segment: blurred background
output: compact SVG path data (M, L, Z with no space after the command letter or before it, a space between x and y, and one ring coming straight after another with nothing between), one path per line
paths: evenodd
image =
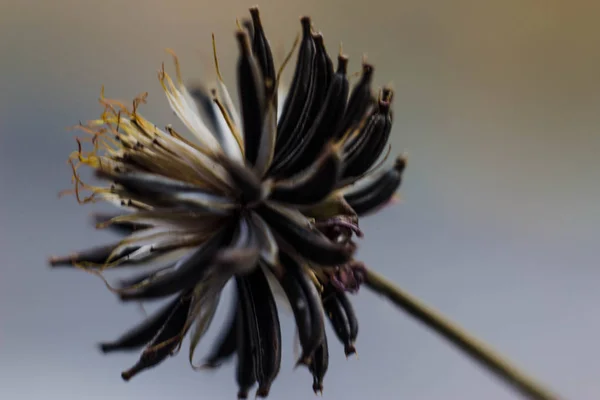
M600 3L591 1L525 0L466 1L369 0L364 2L308 0L293 2L264 0L258 4L272 45L281 53L289 49L299 28L299 16L308 14L323 33L330 52L336 54L339 41L351 59L351 71L358 71L363 52L376 67L377 84L392 83L396 90L393 153L407 152L409 163L401 193L403 202L361 223L368 238L361 243L359 257L472 332L568 399L583 400L600 398L600 316L599 309L600 187ZM120 305L99 280L88 274L67 269L50 271L46 258L108 240L109 234L93 230L88 215L98 207L78 205L73 197L57 198L58 191L70 187L70 170L65 160L76 144L67 127L100 116L98 97L103 84L108 97L130 100L140 92L149 91L149 102L141 112L160 127L175 121L155 74L163 61L173 71L166 47L177 51L187 81L213 79L210 33L216 33L221 66L230 87L235 87L234 74L237 51L233 35L236 17L244 17L255 1L123 0L3 0L0 4L0 306L0 399L234 399L237 392L232 363L213 373L195 373L187 364L187 340L180 355L124 384L118 374L137 360L137 354L102 356L94 344L114 338L143 317L137 307ZM330 332L330 368L325 381L325 399L363 399L368 396L385 399L514 399L516 395L448 344L365 289L353 299L361 325L357 346L359 359L347 359ZM292 370L293 318L284 315L284 361L270 399L312 399L311 378L305 369ZM221 324L216 322L199 349L207 351ZM224 301L218 319L229 311Z

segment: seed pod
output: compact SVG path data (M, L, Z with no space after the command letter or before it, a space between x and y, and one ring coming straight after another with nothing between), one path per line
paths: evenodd
M240 299L243 328L245 338L239 338L243 346L238 349L239 362L238 367L238 383L240 387L239 397L244 399L254 382L252 374L259 385L256 396L265 398L269 392L271 384L279 372L281 360L281 338L278 314L273 296L266 277L262 269L258 268L249 274L241 278L237 278ZM249 357L252 361L252 368L250 364Z
M177 265L170 271L157 276L146 284L141 287L130 290L126 290L120 293L120 299L126 301L133 300L150 299L164 297L189 288L195 285L210 269L213 258L217 253L226 243L230 243L233 233L233 227L230 225L223 228L204 243L196 250L186 257L177 262Z
M246 31L249 37L251 44L254 40L254 27L251 19L246 18L242 18L241 24Z
M184 330L187 320L192 297L190 291L185 291L179 298L176 306L159 332L144 351L139 360L133 367L126 371L122 372L121 376L125 381L129 380L141 371L154 367L166 359L179 345L183 337Z
M369 119L351 147L345 155L344 160L345 166L343 176L346 179L357 178L367 172L380 156L384 149L388 141L392 126L392 121L390 113L390 103L387 101L380 100L377 107Z
M203 365L204 368L217 368L225 360L230 357L235 353L237 346L238 323L239 303L235 298L233 302L234 305L230 320L228 323L227 327L221 335L218 342L215 346Z
M116 351L125 351L134 350L142 347L152 340L176 309L181 301L179 297L165 305L160 309L149 317L145 319L139 324L125 333L115 341L103 343L99 345L100 350L104 353Z
M310 168L304 171L298 176L293 178L288 181L280 181L274 186L270 197L272 200L299 205L310 205L318 203L330 194L336 186L341 175L342 164L341 153L341 146L330 145L321 156Z
M237 359L236 378L238 385L238 399L247 399L249 391L256 382L256 369L254 355L257 351L258 347L257 340L257 331L253 327L255 322L252 315L249 313L245 303L248 301L248 295L246 287L246 277L236 277L236 281L238 293L238 299L237 326Z
M293 312L298 332L298 337L304 354L299 359L308 359L315 350L314 340L311 338L314 336L312 332L313 326L312 315L314 314L311 310L311 302L304 290L302 285L295 279L295 274L288 271L298 267L295 261L287 254L280 252L280 261L286 272L283 276L279 277L279 281L289 302Z
M257 60L264 79L265 87L265 92L269 97L275 86L276 74L271 49L265 34L260 17L258 7L252 7L250 10L254 30L254 34L251 38L253 52Z
M336 265L343 264L350 260L355 250L355 245L351 243L337 244L332 242L321 233L315 230L311 230L304 226L299 225L294 221L271 207L264 205L257 207L257 211L262 218L266 221L277 235L301 254L308 260L318 264L327 265Z
M289 92L286 98L278 125L278 134L276 144L276 154L283 154L283 150L288 148L290 141L295 139L299 132L303 131L311 108L315 92L314 88L316 81L315 65L316 47L311 28L311 21L309 17L301 17L302 31L302 40L300 46L296 68ZM274 160L273 169L279 160Z
M371 103L371 85L373 74L373 66L364 62L361 78L352 91L345 112L344 116L337 128L335 137L338 139L342 137L349 130L354 127L357 123L363 119Z
M367 214L378 209L387 203L392 197L402 182L402 174L406 165L406 160L400 156L396 161L394 166L383 173L380 177L364 187L347 193L343 197L359 216Z
M338 58L338 65L337 70L330 80L327 93L319 112L312 123L302 142L293 151L282 166L287 171L301 171L311 165L318 156L327 142L334 137L335 129L343 118L349 89L349 83L346 75L348 61L347 57L340 55Z
M112 221L112 219L123 215L123 214L95 213L93 216L94 224L98 226L99 225L105 225L109 229L119 234L126 236L131 234L136 231L146 229L151 225L141 224L129 221Z
M346 317L348 318L348 324L350 327L350 342L355 343L358 336L358 319L350 301L347 294L343 292L338 292L337 296L340 301L342 307L346 313ZM345 354L348 355L348 353Z
M309 366L315 352L322 342L325 334L324 321L324 313L320 295L315 286L299 264L288 254L280 251L280 261L285 270L285 274L280 281L292 308L294 314L300 341L302 348L302 354L298 362Z
M353 333L357 333L358 329L355 323L356 318L351 309L352 314L350 317L346 311L340 300L340 293L331 287L329 287L323 294L323 305L326 314L339 340L343 343L346 356L355 353L354 343L352 337L354 336ZM349 321L353 319L353 324Z
M101 267L107 263L111 254L113 255L112 260L127 256L133 253L141 247L133 245L129 247L123 247L121 250L114 254L113 253L119 246L119 242L108 245L99 246L77 252L67 256L55 257L50 258L49 262L51 266L73 266L77 264L91 264L91 266Z
M263 77L256 59L253 55L247 32L239 31L236 36L240 47L240 57L238 63L238 83L242 113L245 153L246 162L250 165L254 165L258 154L258 149L264 116L265 106L265 90Z
M254 272L249 275L250 287L254 304L258 331L259 346L258 351L256 375L259 386L256 393L257 397L267 397L272 383L279 372L281 363L281 336L279 319L276 304L266 276L264 272L261 268L257 268Z
M309 367L309 369L313 376L313 390L315 394L319 393L323 394L323 380L328 368L329 362L329 355L327 339L326 335L323 335L323 340L320 346L316 350L312 361Z

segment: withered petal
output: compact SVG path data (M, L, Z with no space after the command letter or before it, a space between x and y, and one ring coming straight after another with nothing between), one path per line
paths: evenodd
M146 281L153 279L159 275L173 269L176 265L176 263L171 263L171 264L149 271L137 274L131 277L127 278L123 278L119 280L118 288L122 289L126 289L140 284Z
M195 101L199 109L205 117L209 124L211 130L217 137L217 141L224 134L222 131L221 126L218 122L218 115L214 106L213 97L205 87L199 85L195 85L188 88L190 95Z
M122 172L102 170L96 169L95 174L98 178L111 180L133 193L148 194L170 193L177 192L189 192L202 191L202 188L192 184L174 179L168 178L157 174L142 172Z

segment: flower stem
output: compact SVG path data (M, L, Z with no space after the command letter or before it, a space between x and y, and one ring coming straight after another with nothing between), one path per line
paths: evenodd
M367 270L365 283L372 291L386 297L396 305L449 341L519 392L526 398L538 400L558 400L558 396L526 375L509 362L486 345L443 316L414 297L404 291L382 276L371 270Z

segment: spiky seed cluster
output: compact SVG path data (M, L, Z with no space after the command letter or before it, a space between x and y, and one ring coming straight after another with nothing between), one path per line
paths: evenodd
M124 281L116 287L104 282L124 301L142 301L175 295L175 299L114 342L101 344L104 353L145 347L137 364L121 374L126 381L176 352L190 329L190 363L197 344L210 325L224 285L233 278L236 283L236 298L230 320L203 367L215 367L236 353L239 398L246 398L250 389L258 383L257 396L267 397L281 363L281 334L274 294L282 290L294 313L302 354L298 362L307 366L314 378L314 391L322 390L322 381L328 366L328 349L323 318L328 317L347 354L353 353L359 326L345 291L358 290L365 266L352 258L356 248L353 235L361 236L357 218L388 203L399 186L405 163L401 157L389 169L380 171L374 166L386 149L392 123L390 107L393 92L385 87L375 97L371 88L373 67L364 62L359 82L350 90L347 75L348 58L339 54L336 69L325 49L322 35L313 31L309 17L301 17L302 33L294 76L285 99L280 90L280 69L277 75L271 52L256 8L251 8L251 17L236 34L240 50L237 71L240 111L239 115L220 76L212 96L202 89L188 90L182 81L176 57L177 79L176 84L163 69L158 76L173 110L196 138L191 142L170 127L161 130L139 115L138 106L146 100L144 95L135 100L131 109L119 102L100 98L105 110L101 118L80 127L92 135L93 150L85 153L80 147L71 157L76 197L83 203L105 199L129 211L115 216L97 215L97 226L113 228L127 236L118 242L50 260L52 265L77 266L100 276L107 269L167 260L164 266ZM94 169L98 177L113 182L109 187L95 187L82 182L76 170L82 163ZM80 190L89 189L93 194L82 200Z

